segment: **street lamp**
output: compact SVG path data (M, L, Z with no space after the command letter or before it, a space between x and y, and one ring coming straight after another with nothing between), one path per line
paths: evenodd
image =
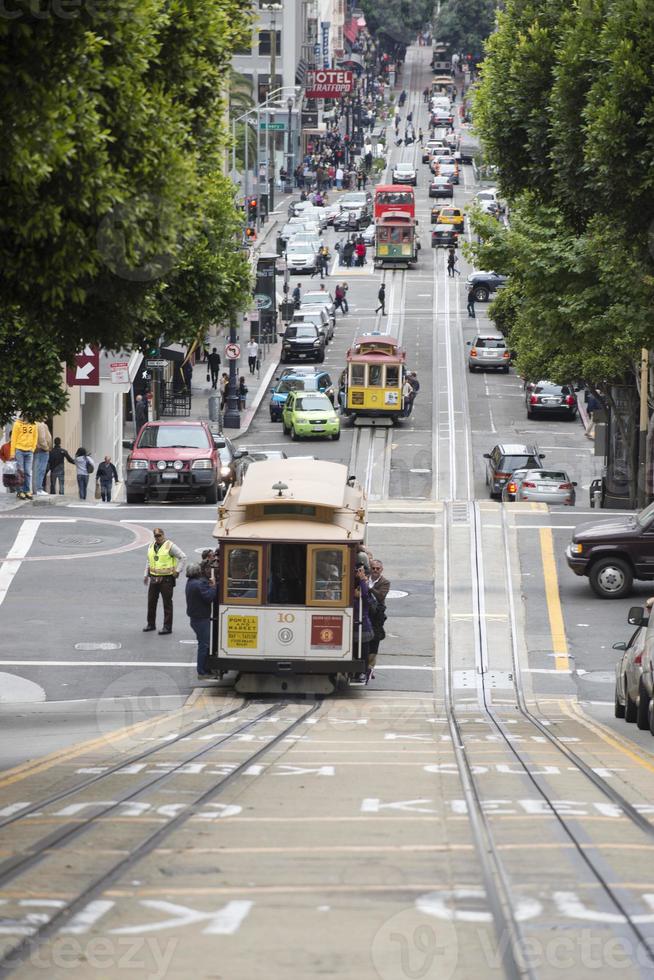
M292 148L292 111L294 103L293 98L289 97L287 100L288 118L287 131L287 165L288 179L292 181L294 169L293 165L294 163Z
M260 9L272 12L271 26L269 31L270 43L270 74L268 90L268 100L275 84L276 68L276 14L283 10L283 4L279 2L260 3ZM276 135L271 139L271 113L269 112L266 127L266 144L268 187L268 211L269 215L274 209L274 199L275 169L273 160L274 152L273 145L276 140Z

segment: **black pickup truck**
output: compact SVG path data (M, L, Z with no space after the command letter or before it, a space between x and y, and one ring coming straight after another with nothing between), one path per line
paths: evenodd
M584 524L575 529L572 540L566 551L567 564L576 575L588 577L593 590L600 598L613 599L622 598L630 593L634 580L654 580L654 503L637 514L617 517L601 522Z
M474 286L474 295L475 301L484 302L490 298L491 294L495 292L506 284L508 280L508 276L492 271L477 271L468 276L467 281L468 286Z

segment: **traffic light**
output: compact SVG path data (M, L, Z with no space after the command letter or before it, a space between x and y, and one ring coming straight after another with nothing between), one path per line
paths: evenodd
M248 221L256 221L257 213L257 197L252 197L247 200Z
M160 357L160 347L157 340L149 339L142 335L137 338L137 343L138 349L142 352L145 357L152 359L156 359Z

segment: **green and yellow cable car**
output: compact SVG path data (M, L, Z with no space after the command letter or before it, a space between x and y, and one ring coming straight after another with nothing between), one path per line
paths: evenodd
M376 221L374 264L376 268L389 267L413 267L416 262L419 245L417 235L416 220L405 212L397 211L389 211L382 214Z

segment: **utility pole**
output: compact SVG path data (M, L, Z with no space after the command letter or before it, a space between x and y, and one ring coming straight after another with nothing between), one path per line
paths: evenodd
M237 389L237 360L233 358L229 358L229 375L228 392L223 419L223 428L240 429L240 416ZM230 329L229 340L231 346L237 343L237 337L236 314L232 313L230 319Z
M640 395L639 444L638 498L638 508L644 508L648 503L647 481L648 469L648 443L649 413L648 401L649 387L649 350L644 348L641 351Z

